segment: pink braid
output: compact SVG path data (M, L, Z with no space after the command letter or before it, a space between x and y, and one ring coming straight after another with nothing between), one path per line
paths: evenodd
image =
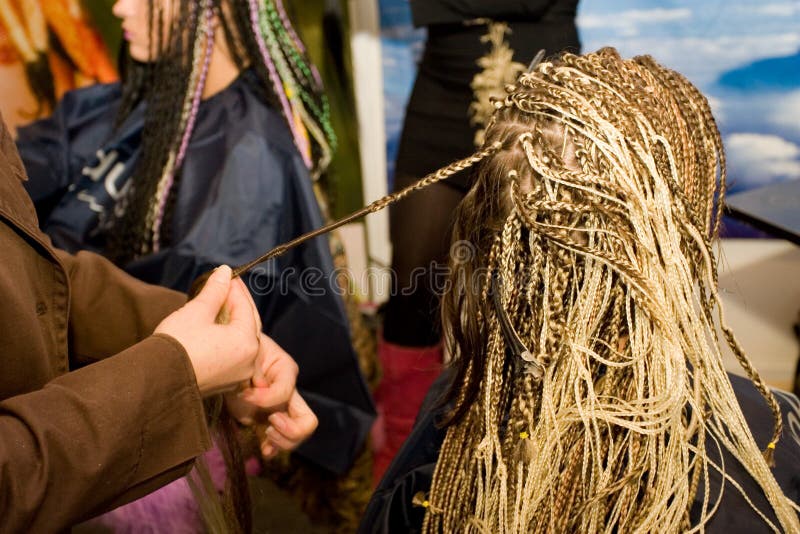
M153 226L153 251L158 252L160 245L160 228L164 217L166 205L170 190L174 183L175 174L182 164L195 123L208 71L214 44L214 37L215 31L212 24L213 12L209 1L206 1L205 17L206 21L206 48L201 72L193 94L191 110L188 118L186 127L183 133L176 160L169 172L162 197L160 198Z
M304 54L306 53L306 48L295 31L284 8L282 0L275 0L276 7L284 27L291 37L298 49ZM323 84L321 77L316 67L313 63L309 62L309 66L315 81L320 86L324 85Z
M283 83L278 74L267 48L260 31L258 18L259 16L256 0L249 0L251 21L254 35L256 39L259 49L272 81L277 95L280 100L284 114L304 162L309 169L312 165L308 143L302 133L298 131L294 121L294 115L293 110L285 94Z

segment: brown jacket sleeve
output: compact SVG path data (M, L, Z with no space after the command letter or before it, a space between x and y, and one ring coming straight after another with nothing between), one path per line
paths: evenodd
M191 460L209 447L210 440L194 372L183 347L169 336L149 335L162 318L183 303L184 296L132 280L99 257L85 253L74 257L54 252L37 227L32 205L19 181L25 178L8 134L0 119L0 298L0 532L54 532L145 494L187 472ZM85 361L102 360L71 372L76 354Z
M103 257L87 252L80 252L74 256L56 249L56 253L66 270L71 284L71 296L69 317L71 358L79 364L98 360L117 353L150 335L161 320L186 302L186 295L175 291L141 282L123 272Z
M211 446L201 401L190 363L182 347L170 337L155 335L115 356L52 380L42 390L0 401L0 532L47 532L56 531L117 505L134 499L186 473L192 459Z

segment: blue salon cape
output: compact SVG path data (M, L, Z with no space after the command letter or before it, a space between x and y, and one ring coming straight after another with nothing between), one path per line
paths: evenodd
M148 282L186 291L197 276L221 264L242 265L277 245L323 225L307 169L294 145L286 120L257 96L255 76L247 70L225 90L202 102L180 176L170 229L171 243L160 251L123 266L130 274ZM253 294L267 334L295 358L300 368L298 387L319 419L319 430L297 450L299 455L337 474L347 470L363 446L376 412L352 347L348 320L333 275L333 264L327 239L321 236L242 276ZM121 95L119 84L93 86L66 94L52 117L19 129L17 145L30 178L26 185L37 207L40 224L56 246L72 252L85 248L102 253L105 247L104 224L132 178L140 151L144 109L141 104L117 130L113 128Z
M435 467L447 431L438 424L447 412L446 407L441 406L440 400L449 388L452 372L446 371L432 385L423 404L411 433L388 469L373 495L360 525L359 534L420 533L425 512L424 508L412 504L413 496L419 492L429 493ZM772 471L784 494L796 503L800 503L800 400L790 392L774 391L783 416L784 431L775 451L776 466ZM750 507L737 489L726 483L719 509L706 526L706 532L724 534L772 532L767 525ZM770 410L750 380L734 375L729 375L738 401L758 445L763 449L772 437L772 418ZM726 473L739 483L752 501L775 525L779 524L763 492L740 463L724 450ZM709 469L711 504L719 497L721 476L715 469ZM697 524L702 503L703 487L701 483L691 514L692 524ZM706 447L711 459L719 466L719 452L712 443Z

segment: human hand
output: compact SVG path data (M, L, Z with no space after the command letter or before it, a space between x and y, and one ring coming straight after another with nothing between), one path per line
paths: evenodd
M251 297L241 280L231 280L231 268L222 266L213 272L200 292L184 306L167 317L156 327L155 332L171 336L183 346L191 361L201 395L207 396L230 389L253 376L255 363L259 354L259 341L260 327ZM226 315L228 324L218 324L217 315Z
M250 381L244 384L244 389L236 393L228 393L225 397L227 409L243 425L254 426L261 445L262 453L266 456L272 456L279 450L292 450L311 435L317 426L317 419L295 388L298 371L297 363L268 336L261 334L260 346L254 374Z
M289 451L293 450L312 435L318 425L318 420L316 416L298 392L294 390L290 398L285 411L281 411L270 414L268 418L269 424L256 424L255 429L259 442L262 456L268 459L273 457L280 451Z

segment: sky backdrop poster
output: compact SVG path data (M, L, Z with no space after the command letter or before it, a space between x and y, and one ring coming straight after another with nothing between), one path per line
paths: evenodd
M666 66L684 74L708 97L721 130L728 157L729 194L781 181L800 179L800 2L758 0L584 0L579 5L577 20L584 52L593 51L604 46L615 46L625 58L640 54L649 54ZM387 157L391 176L404 109L416 70L415 66L424 33L412 28L408 0L380 0L386 105ZM748 235L747 227L728 221L728 235Z
M665 65L683 74L703 92L709 100L721 131L728 159L729 194L783 181L800 179L800 1L773 2L762 0L671 0L586 0L579 4L578 22L584 51L590 51L609 44L616 47L624 57L647 53ZM754 235L747 226L729 219L726 223L727 236Z

